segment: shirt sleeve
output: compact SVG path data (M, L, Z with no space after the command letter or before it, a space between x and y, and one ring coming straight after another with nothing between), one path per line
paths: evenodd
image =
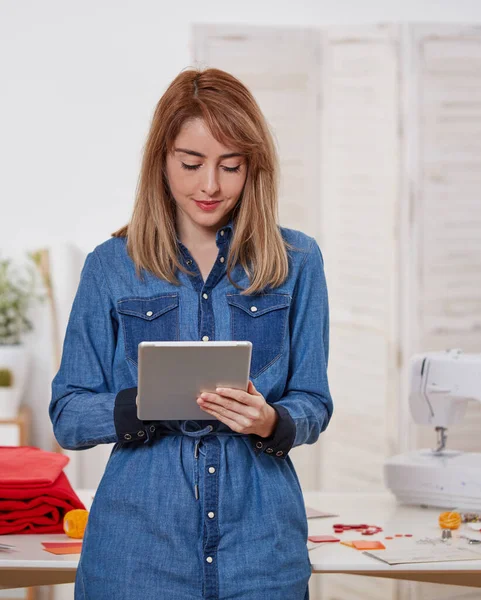
M296 429L295 424L287 409L277 403L268 404L277 412L278 419L274 430L270 437L264 437L254 434L249 434L256 453L263 450L267 453L280 458L285 458L293 445L296 433Z
M135 441L142 441L147 442L149 438L147 426L149 422L138 419L137 414L137 408L136 399L138 387L132 387L121 390L117 395L115 399L114 412L114 423L117 435L119 441L124 443Z
M49 415L53 425L54 435L61 447L72 450L88 449L102 443L112 443L118 441L113 417L116 394L112 388L113 374L113 365L118 327L109 287L98 256L95 250L88 254L81 272L80 281L72 306L66 331L60 367L51 384L51 399L49 407Z
M333 412L333 404L329 388L327 373L329 350L329 314L328 295L322 253L316 241L314 237L303 261L293 294L290 315L290 354L288 378L284 394L281 399L272 405L277 411L280 417L272 439L259 438L254 446L256 454L267 452L284 460L291 448L304 444L313 444L318 440L320 433L326 429ZM274 449L278 442L279 450Z

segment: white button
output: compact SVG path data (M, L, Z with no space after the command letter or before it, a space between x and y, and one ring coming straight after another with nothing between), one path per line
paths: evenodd
M212 563L213 562L213 558L209 556L209 557L206 558L206 560L208 563Z
M152 311L148 311L147 313L146 311L146 315L150 317L151 315L152 317L153 313Z
M128 433L124 435L124 439L128 440L132 439L132 438L131 434L128 434Z
M208 294L204 293L203 296L204 299L208 299Z
M253 312L256 312L257 311L257 307L255 306L253 306L249 309Z
M209 337L207 336L203 336L202 339L202 341L209 341Z
M221 230L220 233L221 236L224 236L224 230Z
M223 263L224 263L225 259L224 257L220 257L220 262Z
M256 447L260 449L264 447L263 446L262 442L258 441L256 444Z
M213 467L209 467L208 471L212 474L215 473L216 469Z
M214 512L210 512L209 511L208 516L210 519L214 518L215 515Z

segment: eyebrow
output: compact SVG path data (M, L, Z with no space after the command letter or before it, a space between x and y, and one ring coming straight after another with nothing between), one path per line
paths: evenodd
M176 152L180 152L199 157L203 158L207 158L205 155L199 152L187 149L181 148L174 148L175 153ZM244 155L243 154L235 152L221 155L219 158L224 159L234 157L241 157Z

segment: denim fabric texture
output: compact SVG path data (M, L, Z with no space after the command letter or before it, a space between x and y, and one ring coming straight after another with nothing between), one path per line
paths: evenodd
M289 277L280 287L245 297L226 278L227 254L233 231L233 221L216 232L217 260L205 282L188 249L178 240L181 259L192 275L177 272L181 285L177 287L146 272L144 283L138 279L123 238L111 238L96 247L85 260L66 331L60 368L53 381L49 412L56 439L64 449L81 450L108 443L114 444L90 511L76 578L75 600L119 600L153 598L173 600L308 600L308 582L312 571L307 548L307 519L300 483L289 455L269 451L276 435L282 437L282 426L258 448L249 435L237 433L218 420L137 422L132 411L132 391L137 385L137 347L143 340L251 340L253 345L250 379L286 423L286 416L295 424L295 435L289 445L313 444L328 425L333 409L327 378L329 335L328 298L321 251L315 239L295 230L280 227L283 237L297 248L289 252ZM128 405L138 440L119 439L113 412L121 410ZM250 283L240 264L233 271L233 279L245 289Z

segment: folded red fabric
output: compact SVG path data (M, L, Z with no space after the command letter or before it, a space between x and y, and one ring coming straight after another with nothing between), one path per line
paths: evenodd
M63 533L63 517L70 509L86 509L71 486L62 468L69 462L68 456L29 446L14 447L0 446L0 535L26 533Z

